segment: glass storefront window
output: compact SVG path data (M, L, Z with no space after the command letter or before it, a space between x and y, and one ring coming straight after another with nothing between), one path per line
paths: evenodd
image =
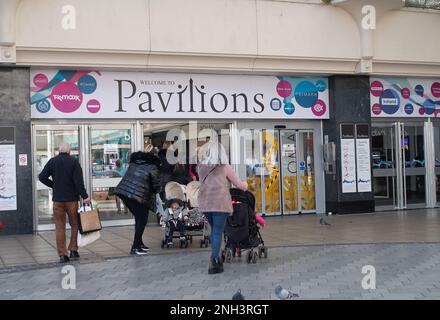
M91 128L91 154L92 176L92 183L93 187L92 198L99 210L102 220L109 220L133 218L127 209L119 198L113 193L115 188L127 170L129 163L129 158L132 151L132 129L99 129Z
M78 129L73 129L71 130L37 130L35 134L35 149L36 147L35 160L36 170L37 176L43 169L46 164L50 159L58 154L58 148L61 143L69 143L71 148L71 155L77 158L79 157L79 134ZM53 208L52 199L52 190L41 183L37 180L36 187L36 203L38 215L38 220L39 224L48 224L52 223Z

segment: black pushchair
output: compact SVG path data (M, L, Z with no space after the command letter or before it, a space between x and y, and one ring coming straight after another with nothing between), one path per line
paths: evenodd
M233 214L227 218L225 230L225 248L222 252L223 261L230 263L235 256L241 257L243 251L247 251L246 258L247 263L256 263L258 258L267 258L268 252L268 248L264 246L264 241L259 231L256 219L255 206L255 197L251 192L233 188L230 190L233 207Z

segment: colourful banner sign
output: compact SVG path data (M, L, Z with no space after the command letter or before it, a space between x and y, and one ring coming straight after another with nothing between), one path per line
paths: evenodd
M440 113L440 79L396 78L380 78L372 77L370 80L370 90L371 112L371 117L437 117Z
M179 74L132 72L113 72L62 70L31 70L31 96L32 118L74 118L101 119L105 118L164 119L219 119L329 119L328 96L328 82L326 78L312 77L302 78L294 77L213 75L199 74Z

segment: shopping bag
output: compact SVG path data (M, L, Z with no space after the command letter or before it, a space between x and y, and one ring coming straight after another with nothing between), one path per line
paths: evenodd
M77 241L78 247L84 247L94 242L100 238L100 231L96 231L94 232L90 232L85 234L81 234L79 231L78 234Z
M79 208L78 213L79 232L82 234L90 233L91 232L100 231L102 228L98 209L93 209L92 205L88 206L82 206Z

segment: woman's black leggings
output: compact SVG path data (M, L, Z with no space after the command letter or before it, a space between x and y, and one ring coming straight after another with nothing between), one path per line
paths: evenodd
M131 249L140 249L144 245L142 238L145 228L148 222L149 209L148 206L141 204L135 200L124 198L123 201L125 205L130 211L134 215L135 221L135 232L133 244Z

